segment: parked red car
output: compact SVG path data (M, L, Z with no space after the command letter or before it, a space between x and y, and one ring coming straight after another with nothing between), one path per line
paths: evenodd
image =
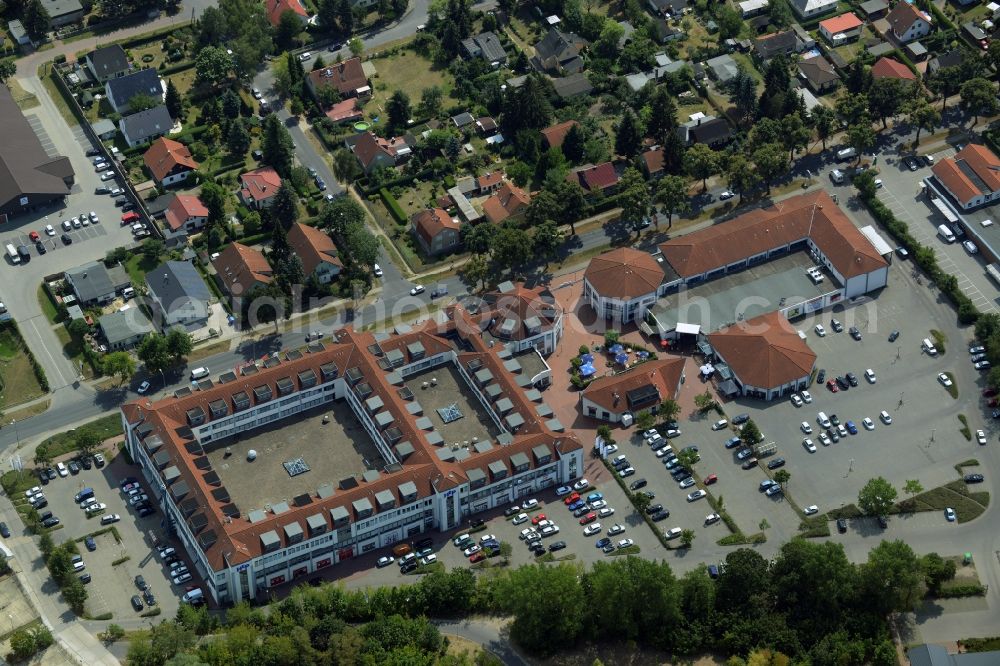
M716 474L713 473L704 478L704 485L710 485L716 483L718 479Z
M140 215L136 212L133 211L123 214L121 219L123 226L127 224L132 224L141 220Z
M597 517L597 513L591 512L580 518L579 523L581 525L586 525L590 523L595 521Z
M568 496L564 500L564 504L568 506L573 503L580 499L580 494L575 492Z

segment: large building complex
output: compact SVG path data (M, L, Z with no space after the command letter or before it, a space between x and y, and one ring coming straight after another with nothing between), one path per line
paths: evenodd
M393 333L373 334L342 328L326 343L317 342L240 367L154 403L145 399L123 406L122 417L129 452L141 467L179 540L184 544L213 597L222 604L254 598L279 585L350 558L426 532L454 530L470 515L582 475L582 446L553 415L534 385L538 353L533 347L518 354L516 341L525 335L496 336L489 330L518 308L497 309L492 303L508 300L495 295L469 308L457 304L417 329L401 325ZM552 318L545 318L538 329L552 329Z

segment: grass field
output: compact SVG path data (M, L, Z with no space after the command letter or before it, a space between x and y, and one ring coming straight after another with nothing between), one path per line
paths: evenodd
M989 492L970 492L967 486L963 480L957 480L951 483L929 490L913 498L913 503L916 511L943 511L946 507L954 508L959 523L972 520L982 514L989 503Z
M37 291L37 296L39 304L45 316L50 323L56 323L57 313L56 307L48 296L43 285L40 285Z
M99 418L80 427L94 431L99 435L102 441L123 433L120 414L115 413ZM42 442L38 447L45 447L51 458L56 458L75 449L75 430L70 430L51 436Z
M386 102L397 89L409 94L411 105L415 107L419 103L422 90L437 85L443 93L442 107L446 108L458 102L452 95L454 82L450 74L444 70L434 70L431 62L411 51L404 50L394 56L372 60L377 69L377 74L373 79L373 95L365 107L366 116L372 119L383 116Z
M62 345L62 350L67 357L74 361L75 366L80 367L82 362L82 373L85 379L93 379L95 376L93 369L89 363L83 362L83 351L80 343L73 339L65 327L60 325L53 330Z
M8 407L32 400L45 394L38 382L27 356L23 351L23 344L14 329L5 329L0 332L0 376L4 382L0 390L0 410Z

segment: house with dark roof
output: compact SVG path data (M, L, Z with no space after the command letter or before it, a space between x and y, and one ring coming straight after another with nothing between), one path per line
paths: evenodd
M330 236L322 230L302 223L294 223L287 233L288 243L295 254L300 258L306 278L315 277L320 284L328 284L338 277L343 270L343 263L339 258L337 248Z
M41 4L48 14L51 28L56 28L75 23L82 22L86 13L83 6L79 0L41 0Z
M663 149L657 146L650 149L644 152L640 155L640 160L644 171L648 178L657 179L664 175L664 153Z
M662 45L667 43L684 39L685 33L672 25L662 18L654 18L651 24L654 39L658 43Z
M954 156L937 161L932 169L935 180L945 189L962 210L970 210L980 206L995 203L1000 197L1000 159L987 146L970 143Z
M125 308L103 316L98 319L98 326L109 350L116 351L130 349L138 345L143 338L157 332L152 324L139 307L125 306Z
M800 79L805 81L810 90L817 94L822 94L834 90L838 86L840 79L832 64L822 56L818 56L800 61L797 65Z
M458 249L461 245L461 223L458 219L451 217L445 209L435 208L417 212L410 219L411 232L421 247L425 255L431 257L449 253Z
M157 70L152 68L147 68L127 75L109 79L105 84L105 89L107 100L116 113L124 114L128 112L130 99L138 95L144 95L162 101L165 93Z
M551 82L556 93L562 100L568 100L583 95L588 95L593 92L594 88L589 79L584 72L579 72L566 76L553 78Z
M86 306L111 302L125 288L131 286L131 280L122 265L115 265L108 269L102 261L95 261L69 270L64 273L64 278L73 290L80 305Z
M498 124L491 116L484 116L476 119L476 129L478 134L485 137L490 137L496 134L498 129Z
M271 283L273 279L273 270L262 252L238 242L234 242L221 251L212 262L217 283L223 291L234 297L244 297L257 289Z
M563 32L552 26L546 35L534 45L535 54L531 59L531 64L537 71L551 74L556 76L581 72L585 66L581 53L589 44L586 40L572 33Z
M592 193L600 191L606 194L614 193L619 181L619 176L613 165L609 161L598 165L584 165L569 173L565 178L571 182L576 182L584 189L585 193Z
M313 97L318 99L318 91L324 88L333 88L343 97L365 97L370 96L371 92L370 84L359 56L344 61L330 64L322 68L310 71L306 77L306 85Z
M123 117L119 122L119 128L127 144L131 147L135 147L165 135L169 133L173 125L173 121L165 105L161 105L144 111Z
M966 57L975 57L966 49L961 47L957 47L938 55L928 61L928 66L927 71L928 75L932 75L942 69L959 66Z
M475 118L470 112L463 112L451 117L451 120L455 127L461 130L475 123Z
M102 47L88 53L84 58L84 64L96 80L102 83L114 78L125 76L130 71L130 63L124 50L118 43L108 46Z
M462 41L462 46L467 58L481 58L495 68L505 64L507 60L507 54L498 36L493 31L486 31Z
M621 247L604 253L591 260L584 274L583 299L592 307L599 318L621 322L641 321L647 310L654 305L659 295L665 292L666 285L676 279L676 275L671 276L661 263L649 253L629 247Z
M883 17L888 13L889 4L885 0L867 0L858 6L860 13L869 21L874 21Z
M899 43L904 44L925 37L931 32L932 24L930 16L908 2L902 1L896 4L886 17L891 34Z
M266 166L241 174L240 179L241 188L239 194L241 201L251 209L259 210L269 205L281 186L281 178L273 167Z
M167 330L176 326L191 330L205 326L211 313L211 292L196 268L189 261L167 261L146 274L145 278L152 312L157 325L162 330Z
M688 0L647 0L647 4L654 16L673 17L679 16L688 6Z
M795 32L791 30L784 31L762 36L754 40L753 52L758 61L765 63L778 55L790 56L798 51L799 44Z
M743 321L708 335L707 339L713 351L716 363L724 363L732 371L732 378L742 396L768 400L777 399L810 386L817 356L782 313L776 311Z
M624 371L600 377L591 382L580 394L580 407L582 415L598 420L618 424L626 413L635 414L657 406L665 400L674 399L679 394L685 361L680 357L667 357L640 363Z
M0 145L0 214L14 216L62 200L68 195L75 180L75 173L68 157L62 156L50 157L6 86L0 85L0 125L3 129L3 138Z
M1000 651L996 650L980 652L967 652L951 654L942 646L930 644L922 644L907 648L906 655L910 666L995 666L1000 663Z
M143 156L144 164L157 184L166 187L186 180L189 174L199 168L198 162L194 160L189 149L185 145L173 140L165 138L159 138L152 143Z
M700 119L693 125L686 126L687 134L687 143L691 144L702 143L714 148L718 148L728 143L732 137L732 128L724 118L708 118Z

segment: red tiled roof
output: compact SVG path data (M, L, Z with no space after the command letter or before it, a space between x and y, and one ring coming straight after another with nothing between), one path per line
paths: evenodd
M327 118L336 123L352 121L361 119L363 116L361 109L358 107L357 98L352 97L335 104L325 112Z
M826 30L829 34L833 35L855 29L862 25L862 21L852 12L848 12L839 16L822 21L819 24L820 28Z
M574 175L578 178L581 185L585 189L589 191L593 191L597 189L604 190L617 184L619 179L617 174L613 166L609 161L595 166L586 167L579 170L574 174L570 174L571 180Z
M654 257L646 252L627 247L622 247L604 253L591 260L585 272L584 278L602 297L628 300L656 292L666 275Z
M446 211L441 208L422 210L415 214L411 219L411 223L416 232L421 236L428 245L432 243L434 238L440 233L446 229L452 229L459 233L462 224L457 220L451 217Z
M287 239L291 248L299 257L303 265L304 272L307 277L312 274L321 263L330 263L343 269L343 265L337 254L337 249L331 237L321 230L301 223L296 223L288 230Z
M656 389L659 397L657 404L665 400L675 398L685 363L684 358L674 357L667 357L645 362L618 374L598 378L588 385L582 393L582 397L612 413L620 413L630 409L626 396L631 391L653 385Z
M266 0L266 9L269 22L276 27L280 24L281 15L286 11L291 11L302 17L307 18L308 14L299 0Z
M408 355L407 346L420 341L428 357L455 350L445 335L458 334L472 351L456 354L459 363L477 362L487 368L525 422L507 446L495 446L481 454L471 449L465 460L441 459L406 407L407 403L370 350L377 343L374 333L344 329L337 331L329 345L317 344L296 357L273 355L278 364L255 367L252 374L237 373L234 379L184 396L166 398L155 403L146 398L122 406L122 412L133 428L143 427L145 443L157 438L163 441L159 451L165 453L169 464L177 467L192 502L191 510L200 516L197 529L191 527L213 569L222 570L262 555L260 536L274 529L284 543L283 527L294 523L305 529L305 518L316 515L323 517L330 532L330 510L342 506L353 519L352 502L367 497L377 512L376 492L397 492L400 483L413 482L421 499L466 483L470 469L485 469L490 462L501 461L509 468L509 457L516 453L527 453L530 467L536 467L532 452L538 446L554 457L583 448L572 432L555 433L548 428L497 354L503 345L490 348L478 333L480 329L462 309L450 309L452 318L440 324L428 322L418 330L377 341L384 353L397 349ZM221 404L230 416L233 396L244 391L252 404L258 401L253 389L266 386L278 396L278 381L290 381L292 390L303 390L301 375L312 373L318 385L324 383L321 366L334 363L340 376L355 368L393 419L393 426L400 429L403 441L410 441L414 450L396 471L383 470L378 479L369 482L361 480L352 488L341 487L331 496L322 499L310 492L310 501L302 505L293 504L284 514L266 513L264 519L251 524L245 514L254 507L237 507L213 494L220 486L211 484L203 468L195 463L205 455L188 428L188 412L200 412L209 424L212 419L211 403ZM275 498L260 498L262 503Z
M143 155L143 159L146 166L157 181L161 181L178 169L195 170L199 168L199 164L194 160L189 149L185 145L173 140L162 137L155 140Z
M495 194L483 202L483 213L491 223L498 223L516 214L523 208L530 204L530 196L520 188L505 180Z
M209 212L198 196L183 194L176 194L168 205L164 215L166 221L171 230L176 231L182 227L191 218L203 217L207 218Z
M664 162L664 151L661 147L653 150L649 150L641 154L641 159L643 160L647 173L653 176L663 170Z
M244 199L248 199L258 202L263 202L268 200L276 194L281 185L281 178L272 167L268 166L241 174L240 179L242 187L241 193Z
M659 246L665 259L682 278L697 276L805 238L811 238L845 279L865 274L887 265L885 260L846 216L824 190L791 197L770 207L754 210L726 222L669 240Z
M892 58L882 57L872 66L871 71L872 76L876 79L885 78L893 78L907 80L916 80L915 74L905 65Z
M353 151L366 170L379 154L392 158L395 162L396 151L401 143L404 147L406 142L397 137L389 140L379 137L377 137L369 132L363 135L354 143Z
M762 389L776 388L807 376L812 372L817 356L780 312L773 312L736 324L707 336L710 344L729 366L743 384Z
M561 147L566 135L573 126L578 125L577 121L573 120L569 120L546 128L541 130L543 138L549 147Z
M271 266L260 251L237 242L226 247L212 263L217 273L228 291L234 295L240 295L248 293L252 288L260 284L266 284L271 282L273 273ZM238 285L238 289L233 288Z
M517 283L512 290L489 292L482 297L478 314L480 321L493 322L488 326L495 336L517 340L521 340L536 334L528 331L527 322L535 317L539 321L541 331L549 330L562 315L562 311L552 293L544 287L526 288L523 283ZM512 329L504 329L506 320L513 320L517 325Z
M1000 191L1000 159L987 147L977 144L970 143L953 157L942 160L935 164L932 170L936 178L964 205L981 195ZM963 166L975 174L987 189L983 191L963 169Z
M314 89L318 90L322 88L332 86L343 95L351 95L357 90L368 85L368 81L365 75L361 61L359 57L354 57L339 63L332 63L320 69L309 71L308 76Z
M495 172L488 173L478 177L476 180L477 188L481 191L489 188L500 183L503 178L503 173L499 171L493 171Z

